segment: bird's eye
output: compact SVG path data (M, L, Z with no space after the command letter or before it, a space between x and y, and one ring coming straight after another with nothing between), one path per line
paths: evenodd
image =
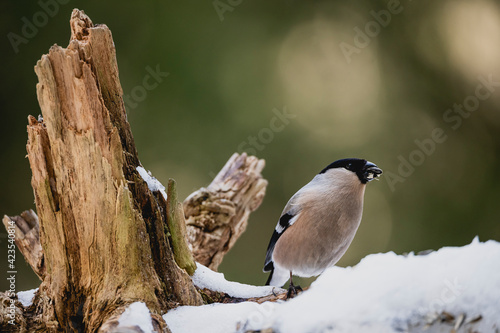
M352 164L350 163L348 163L345 167L346 169L350 169Z

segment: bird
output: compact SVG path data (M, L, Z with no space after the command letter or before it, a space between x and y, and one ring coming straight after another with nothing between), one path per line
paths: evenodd
M364 159L354 158L345 158L333 162L320 171L315 177L292 196L284 208L270 240L267 250L263 272L270 272L266 285L281 287L289 280L289 286L287 298L293 297L303 290L293 284L292 276L309 277L320 275L324 270L335 265L344 254L351 243L360 224L362 216L364 195L366 184L380 176L383 172L377 165Z

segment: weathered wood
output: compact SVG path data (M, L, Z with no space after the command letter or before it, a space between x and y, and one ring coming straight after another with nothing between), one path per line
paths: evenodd
M27 318L24 313L24 309L21 303L14 297L8 292L0 292L0 332L26 332L29 326L29 322ZM8 322L14 320L15 324L15 326ZM14 315L14 319L12 317Z
M233 297L227 294L222 292L214 291L204 288L200 292L206 303L229 303L252 302L258 303L284 301L287 299L287 293L284 289L276 288L276 293L271 295L258 297L244 298ZM309 288L304 288L304 291L308 289Z
M230 250L247 226L250 213L259 207L264 197L267 184L267 180L263 179L261 174L266 162L253 156L248 156L244 153L240 155L235 153L207 188L202 188L190 195L184 202L184 210L186 218L188 239L196 261L216 271L226 253Z
M165 217L162 213L166 208L149 189L136 170L140 164L125 113L114 48L110 30L104 25L95 26L83 12L75 10L71 16L72 39L67 49L53 45L48 55L44 55L35 68L38 78L37 93L44 121L38 122L34 117L29 118L27 151L33 175L32 181L40 224L40 238L45 258L46 274L39 292L40 297L47 297L52 302L43 304L52 308L42 308L45 322L57 323L57 329L95 331L105 322L121 313L126 305L137 300L143 300L154 315L159 315L179 304L201 304L202 300L185 271L175 264L173 251L164 232Z
M18 216L8 217L10 216L5 215L2 220L5 227L8 231L10 223L15 226L15 243L27 262L42 281L45 273L44 257L39 235L39 226L38 217L33 210L26 210Z

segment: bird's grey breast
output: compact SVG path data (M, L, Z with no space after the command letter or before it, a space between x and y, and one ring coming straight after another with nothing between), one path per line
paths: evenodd
M342 257L351 243L360 224L362 215L363 203L364 186L352 188L336 188L329 193L325 193L322 201L315 200L310 202L311 208L301 212L303 218L311 221L310 227L311 229L307 240L310 256L308 261L309 269L303 268L309 272L302 273L305 275L316 275L321 273L325 269L336 264L338 260Z

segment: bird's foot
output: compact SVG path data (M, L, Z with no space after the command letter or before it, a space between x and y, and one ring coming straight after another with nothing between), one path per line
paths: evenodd
M287 295L286 299L294 298L296 296L301 292L304 290L299 286L295 286L292 284L291 284L288 289Z

